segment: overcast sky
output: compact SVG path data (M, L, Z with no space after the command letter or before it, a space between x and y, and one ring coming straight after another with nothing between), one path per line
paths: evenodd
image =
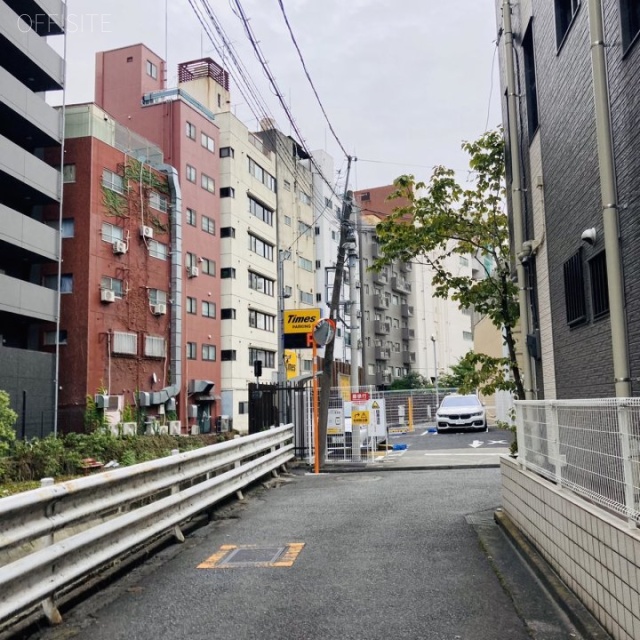
M496 22L494 0L282 0L314 83L337 133L349 153L359 158L351 183L353 190L389 184L401 173L413 173L426 180L433 164L443 164L460 171L466 168L466 158L459 148L462 140L475 138L484 131L492 93L489 128L501 122L496 61L492 91L491 84ZM165 0L67 0L69 16L67 102L93 101L95 52L141 42L165 57ZM343 155L331 135L305 77L276 0L241 0L267 61L310 149L324 148L336 158L336 168L343 166ZM206 55L222 62L203 32L188 0L169 0L168 60L170 85L176 84L176 64ZM209 0L281 130L288 134L292 131L261 70L239 20L231 9L232 0ZM256 120L231 81L233 111L251 127L256 127Z

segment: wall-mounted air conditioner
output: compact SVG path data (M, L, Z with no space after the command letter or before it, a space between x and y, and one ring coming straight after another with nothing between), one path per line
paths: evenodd
M149 239L153 239L153 228L145 225L140 226L140 233L141 237Z
M115 240L113 243L113 253L116 255L126 254L128 249L126 242L119 240Z
M194 266L190 266L192 267L187 267L187 273L190 278L194 278L199 276L199 268Z
M152 305L151 308L153 314L157 316L159 316L166 315L167 311L167 305L163 303L157 303L159 304Z
M115 292L113 290L107 289L101 289L101 302L106 303L111 303L115 302L116 298Z

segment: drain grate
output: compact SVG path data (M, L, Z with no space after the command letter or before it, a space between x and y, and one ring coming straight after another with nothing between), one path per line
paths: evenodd
M291 543L284 546L231 545L224 545L213 555L198 566L199 569L274 567L291 567L304 547L304 543Z

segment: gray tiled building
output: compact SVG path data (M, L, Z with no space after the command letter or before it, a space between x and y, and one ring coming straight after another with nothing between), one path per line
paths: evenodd
M58 313L57 279L43 278L41 269L44 264L59 263L60 241L58 230L42 223L42 207L61 202L60 156L63 134L62 115L45 102L45 92L63 89L65 65L63 58L52 49L46 37L64 34L65 3L60 0L0 0L0 345L0 388L10 392L12 406L19 413L18 431L31 435L46 433L53 427L55 411L55 379L56 321Z

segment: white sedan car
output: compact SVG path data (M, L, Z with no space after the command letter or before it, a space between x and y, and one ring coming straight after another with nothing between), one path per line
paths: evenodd
M484 407L477 396L472 394L466 395L451 394L445 397L442 401L436 413L436 426L438 433L451 429L462 429L487 430L486 412Z

